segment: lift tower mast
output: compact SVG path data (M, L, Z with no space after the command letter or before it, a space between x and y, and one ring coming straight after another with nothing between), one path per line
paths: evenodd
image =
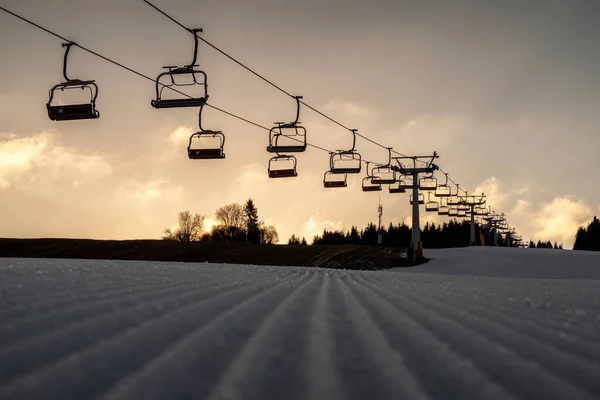
M419 186L419 174L431 174L436 170L440 168L432 162L440 156L434 151L433 156L410 156L392 157L398 164L398 166L391 166L393 170L403 175L411 176L413 180L412 195L413 200L412 205L412 232L411 249L407 252L409 260L416 262L420 261L423 257L422 246L420 238L419 201L418 202ZM417 161L421 159L428 159L428 161L424 162L425 166L417 167ZM405 160L407 159L412 160L412 166L402 164L400 160Z

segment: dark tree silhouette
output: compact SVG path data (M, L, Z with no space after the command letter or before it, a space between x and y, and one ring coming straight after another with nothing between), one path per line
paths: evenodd
M301 243L298 237L295 236L295 234L291 234L293 235L288 239L288 245L300 245Z
M215 213L215 218L218 223L216 228L219 232L219 238L222 234L224 240L239 241L244 242L246 239L246 214L244 211L244 207L237 203L233 203L220 207Z
M588 224L587 228L581 227L577 231L573 248L575 250L579 250L600 251L600 221L595 215L592 221Z
M258 216L258 211L252 199L248 199L244 207L246 226L247 242L251 244L259 244L261 241L261 235Z
M185 242L198 241L201 239L204 226L204 216L197 214L192 215L189 211L183 211L178 214L178 227L173 230L169 228L165 229L163 233L163 240L173 240Z

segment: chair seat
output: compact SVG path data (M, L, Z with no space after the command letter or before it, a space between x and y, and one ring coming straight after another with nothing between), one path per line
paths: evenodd
M95 110L92 104L76 104L74 105L67 105L47 106L48 114L50 119L56 121L72 120L89 119L94 119L99 117L99 112Z

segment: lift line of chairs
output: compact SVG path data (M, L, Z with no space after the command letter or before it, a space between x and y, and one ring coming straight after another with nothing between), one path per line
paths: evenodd
M207 74L198 68L197 60L198 52L198 35L203 29L191 29L194 36L194 50L192 63L182 66L163 66L167 71L160 73L156 79L156 98L150 102L155 109L199 107L199 130L190 136L187 149L189 159L225 159L224 148L225 136L221 131L205 130L202 126L202 112L208 98ZM401 175L398 177L392 166L391 148L388 148L389 159L386 165L377 165L370 169L367 161L367 175L362 182L362 190L366 192L381 191L383 185L388 184L390 193L403 193L415 187L423 191L429 191L427 204L423 194L419 193L417 200L419 204L425 204L426 211L451 216L465 216L472 206L465 205L458 193L458 184L456 194L452 194L446 173L446 182L438 185L436 178L432 174L414 182L412 176ZM50 89L47 107L49 118L54 121L93 119L99 118L100 112L95 108L99 90L94 80L70 79L67 74L68 57L71 47L77 43L70 42L61 44L66 48L63 63L63 76L66 81L56 85ZM299 122L301 96L295 96L297 107L295 120L289 123L275 122L275 126L269 130L269 141L267 152L277 154L268 161L268 177L273 178L297 177L297 158L292 153L304 152L307 147L306 130ZM347 150L338 150L330 153L330 169L324 173L323 184L325 188L340 188L347 187L347 174L360 174L362 167L361 155L355 150L357 129L351 129L353 137L352 147ZM56 104L57 93L74 89L88 90L89 101L71 104ZM201 92L194 96L168 97L163 93L165 88L172 89L174 94L182 94L176 88L188 86L199 87ZM474 213L479 216L487 216L487 209L483 206L474 208ZM430 198L433 191L434 196L447 201L438 203ZM188 77L187 81L178 81L182 77ZM412 194L409 203L414 201Z

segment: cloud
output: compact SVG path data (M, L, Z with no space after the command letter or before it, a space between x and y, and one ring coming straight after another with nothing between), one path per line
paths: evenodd
M97 153L83 152L72 147L61 146L58 142L60 135L47 132L43 132L29 136L20 136L10 133L0 133L0 189L12 188L42 192L46 190L57 190L57 183L61 182L71 187L77 187L112 173L112 168L105 158Z
M491 206L496 212L500 212L500 210L504 205L507 195L501 191L501 183L496 177L492 177L484 180L483 182L476 186L472 193L474 194L485 193L486 197L486 201L487 205Z
M327 103L324 107L325 110L331 112L337 112L346 116L355 116L363 118L373 118L379 115L377 111L369 108L365 106L354 102L341 100L342 99L333 99Z
M576 232L579 227L588 223L591 219L593 213L591 208L582 201L574 201L568 196L560 196L554 198L551 202L542 204L537 212L532 215L535 228L535 236L543 240L549 240L564 243L565 247L572 246Z
M316 214L308 218L308 219L302 226L299 236L306 238L307 242L311 242L314 236L322 233L324 229L331 230L344 230L343 225L340 221L333 221L328 219L322 215L321 210L317 210ZM280 241L283 241L283 238L280 238Z
M179 126L172 131L167 136L165 140L164 138L165 146L161 149L162 153L159 157L159 161L169 161L179 152L186 148L189 142L190 137L194 131L191 126Z

